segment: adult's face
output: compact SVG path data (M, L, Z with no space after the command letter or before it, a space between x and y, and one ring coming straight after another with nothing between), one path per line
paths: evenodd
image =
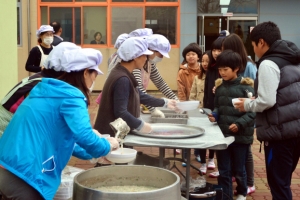
M97 74L97 72L96 71L92 71L92 73L87 69L85 69L84 73L84 77L85 83L88 89L89 88L94 84L92 83L96 80Z
M142 69L146 63L148 59L147 60L147 55L142 55L134 59L135 65L137 70L138 69Z
M99 41L101 40L101 35L98 33L96 36L96 40Z
M149 50L153 52L153 54L151 55L149 55L149 59L151 60L155 58L156 56L160 58L163 58L163 56L160 52L152 50Z
M47 37L53 37L53 32L52 31L48 31L43 33L40 35L40 37L42 40Z

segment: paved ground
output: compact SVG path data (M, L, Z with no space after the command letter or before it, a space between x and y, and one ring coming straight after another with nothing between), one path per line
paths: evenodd
M266 178L266 173L264 165L264 152L259 153L260 144L255 138L254 142L252 146L252 150L254 159L254 166L255 182L256 192L252 194L247 196L247 200L272 200ZM292 180L292 184L291 186L293 194L293 200L300 200L300 169L299 164L293 174ZM74 157L72 157L68 164L72 166L81 168L86 169L93 168L95 164L92 164L88 161L81 160ZM92 104L89 108L90 117L92 122L94 121L98 108L95 102L96 94L93 94L92 99ZM143 148L140 147L135 149L149 155L154 156L158 156L158 148L151 147ZM191 161L194 166L200 167L200 163L196 162L194 155L191 155ZM217 179L204 176L208 182L217 184ZM182 164L176 161L176 165L184 174L186 169L180 165ZM197 171L191 168L191 176L194 178L198 177ZM166 157L170 157L173 155L173 151L168 149L166 152ZM179 175L177 171L173 169L173 171ZM152 94L155 95L160 96L160 94L156 94ZM171 161L171 165L173 165L173 161ZM208 171L209 174L211 171Z

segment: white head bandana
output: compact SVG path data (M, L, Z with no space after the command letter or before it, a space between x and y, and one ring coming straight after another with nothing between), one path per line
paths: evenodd
M51 31L54 33L54 30L52 26L48 25L43 25L36 31L36 35L39 39L41 33Z
M153 52L148 50L148 44L146 39L139 37L131 37L133 38L129 38L122 43L117 52L118 56L122 59L120 60L127 61L132 60L142 55L152 55L153 53Z
M53 49L50 53L46 60L44 65L46 69L53 69L56 71L66 71L64 72L81 71L87 69L92 69L96 70L99 74L103 74L103 73L98 67L98 65L100 65L102 61L102 55L100 51L90 48L82 48L70 42L62 42Z

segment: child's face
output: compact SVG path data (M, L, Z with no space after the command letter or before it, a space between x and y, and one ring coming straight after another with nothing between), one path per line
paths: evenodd
M237 73L239 69L240 68L235 68L237 69L233 70L229 67L227 66L223 66L225 67L220 67L218 68L220 76L221 76L223 80L227 81L228 80L235 80L233 79L237 78Z
M213 49L212 51L212 55L214 59L215 60L216 60L218 55L221 53L221 49Z
M263 50L262 52L262 48L261 41L258 41L260 42L256 45L257 44L253 41L252 40L252 44L254 52L258 58L261 58L263 56L264 52Z
M186 60L189 65L191 65L197 63L199 59L198 54L192 51L191 51L187 53L186 56Z
M201 64L204 70L206 71L208 67L209 62L209 58L207 54L204 54L202 57L202 59Z

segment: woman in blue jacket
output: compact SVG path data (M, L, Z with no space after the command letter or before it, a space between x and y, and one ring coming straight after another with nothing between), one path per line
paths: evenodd
M89 101L89 93L98 74L102 74L98 67L102 60L102 56L99 51L92 49L82 49L73 44L67 42L59 45L50 53L45 68L56 71L61 74L58 79L45 78L33 88L27 97L18 108L3 134L0 140L0 191L5 199L53 199L61 181L61 173L72 155L84 159L96 158L107 155L111 150L118 147L118 142L113 138L103 139L94 134L91 126L87 108Z

